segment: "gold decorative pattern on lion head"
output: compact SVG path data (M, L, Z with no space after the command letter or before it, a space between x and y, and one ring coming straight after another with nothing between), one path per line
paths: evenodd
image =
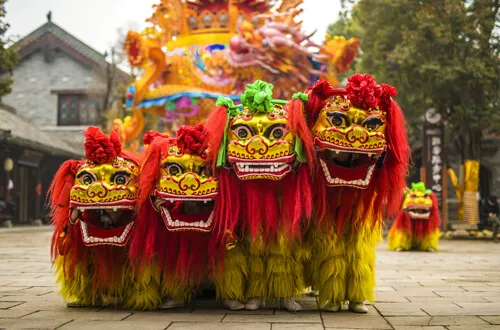
M227 134L227 161L233 168L239 179L244 180L260 179L279 180L288 174L293 169L293 165L296 160L296 136L289 128L289 117L284 101L272 100L272 93L273 85L259 80L247 86L245 93L241 97L244 108L240 111L233 112L230 117Z
M109 138L96 127L90 127L85 132L86 140L85 144L86 160L78 169L73 186L70 192L70 223L75 224L80 223L83 241L86 246L103 245L112 245L121 246L125 245L130 237L133 225L133 219L138 197L138 186L139 166L135 161L122 154L120 141L116 132L112 131Z
M404 210L412 219L427 220L429 219L433 206L432 190L425 188L425 185L422 181L417 183L412 183L411 188L408 188L405 192L405 197L402 206Z
M169 231L192 231L211 232L214 226L214 212L215 200L218 194L218 181L210 172L206 163L207 159L206 133L202 124L191 127L182 127L177 133L177 138L169 140L167 149L163 149L160 161L159 175L152 195L154 208L161 213L166 226Z
M348 79L348 83L345 89L334 89L327 81L319 81L309 94L311 112L315 120L311 130L316 148L318 152L321 166L328 186L349 186L362 189L367 188L370 183L378 161L382 161L388 146L386 137L387 121L387 115L391 105L391 97L396 94L395 88L384 84L378 86L371 76L367 75L356 74ZM324 103L314 101L325 97Z

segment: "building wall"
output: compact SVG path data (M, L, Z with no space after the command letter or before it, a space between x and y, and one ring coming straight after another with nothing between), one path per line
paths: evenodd
M57 94L51 94L51 90L72 89L88 89L91 85L94 78L91 70L60 51L56 51L53 62L47 63L44 59L42 52L38 51L23 60L15 67L13 78L14 82L12 88L12 93L4 98L5 103L18 109L18 115L24 118L42 126L57 126Z
M83 145L83 137L81 133L85 127L77 126L57 126L58 116L58 95L50 91L57 90L84 90L98 88L104 84L97 78L97 74L89 68L57 49L52 62L45 61L42 52L38 51L25 58L15 67L13 77L12 93L3 98L3 102L17 109L17 114L21 117L38 125L43 130L55 132L70 143L74 145Z

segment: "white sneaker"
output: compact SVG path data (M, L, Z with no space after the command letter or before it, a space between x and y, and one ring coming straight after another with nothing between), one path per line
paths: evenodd
M302 306L298 303L297 303L293 297L289 297L291 298L284 298L282 301L282 307L283 307L288 311L290 312L295 313L302 310Z
M263 301L261 297L253 297L255 298L250 298L246 304L245 305L245 309L248 310L256 310L260 309L263 305Z
M329 302L323 309L324 311L331 312L338 312L340 311L342 306L341 304L337 303Z
M246 305L238 301L229 299L223 300L223 302L226 308L227 308L234 311L241 310L245 309Z
M435 252L435 249L433 248L428 248L428 252Z
M368 313L368 309L364 304L363 302L356 302L352 303L349 303L349 310L355 313L358 313L363 314Z
M401 250L403 249L399 247L394 251L399 252L403 251Z
M183 307L185 304L185 302L180 300L177 300L172 298L168 298L163 304L158 307L161 309L169 309L179 307Z

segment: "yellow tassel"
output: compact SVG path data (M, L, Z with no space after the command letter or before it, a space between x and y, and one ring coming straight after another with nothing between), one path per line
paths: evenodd
M216 272L213 280L216 288L216 298L219 300L223 300L228 299L242 302L245 301L245 288L248 275L248 265L246 256L241 246L238 245L233 248L225 252L224 261L224 267L220 273Z
M159 288L160 282L160 272L156 262L152 262L151 264L140 270L137 270L129 273L130 279L128 280L129 284L126 290L126 296L127 298L124 307L128 309L139 310L156 310L162 301Z

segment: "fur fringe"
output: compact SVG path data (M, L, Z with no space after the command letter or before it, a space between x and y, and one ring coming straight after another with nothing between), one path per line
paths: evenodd
M216 272L213 281L216 288L216 298L219 300L223 300L227 299L239 301L241 302L246 301L245 293L245 289L249 272L248 268L246 252L239 246L237 246L229 251L225 251L224 264L221 272Z

